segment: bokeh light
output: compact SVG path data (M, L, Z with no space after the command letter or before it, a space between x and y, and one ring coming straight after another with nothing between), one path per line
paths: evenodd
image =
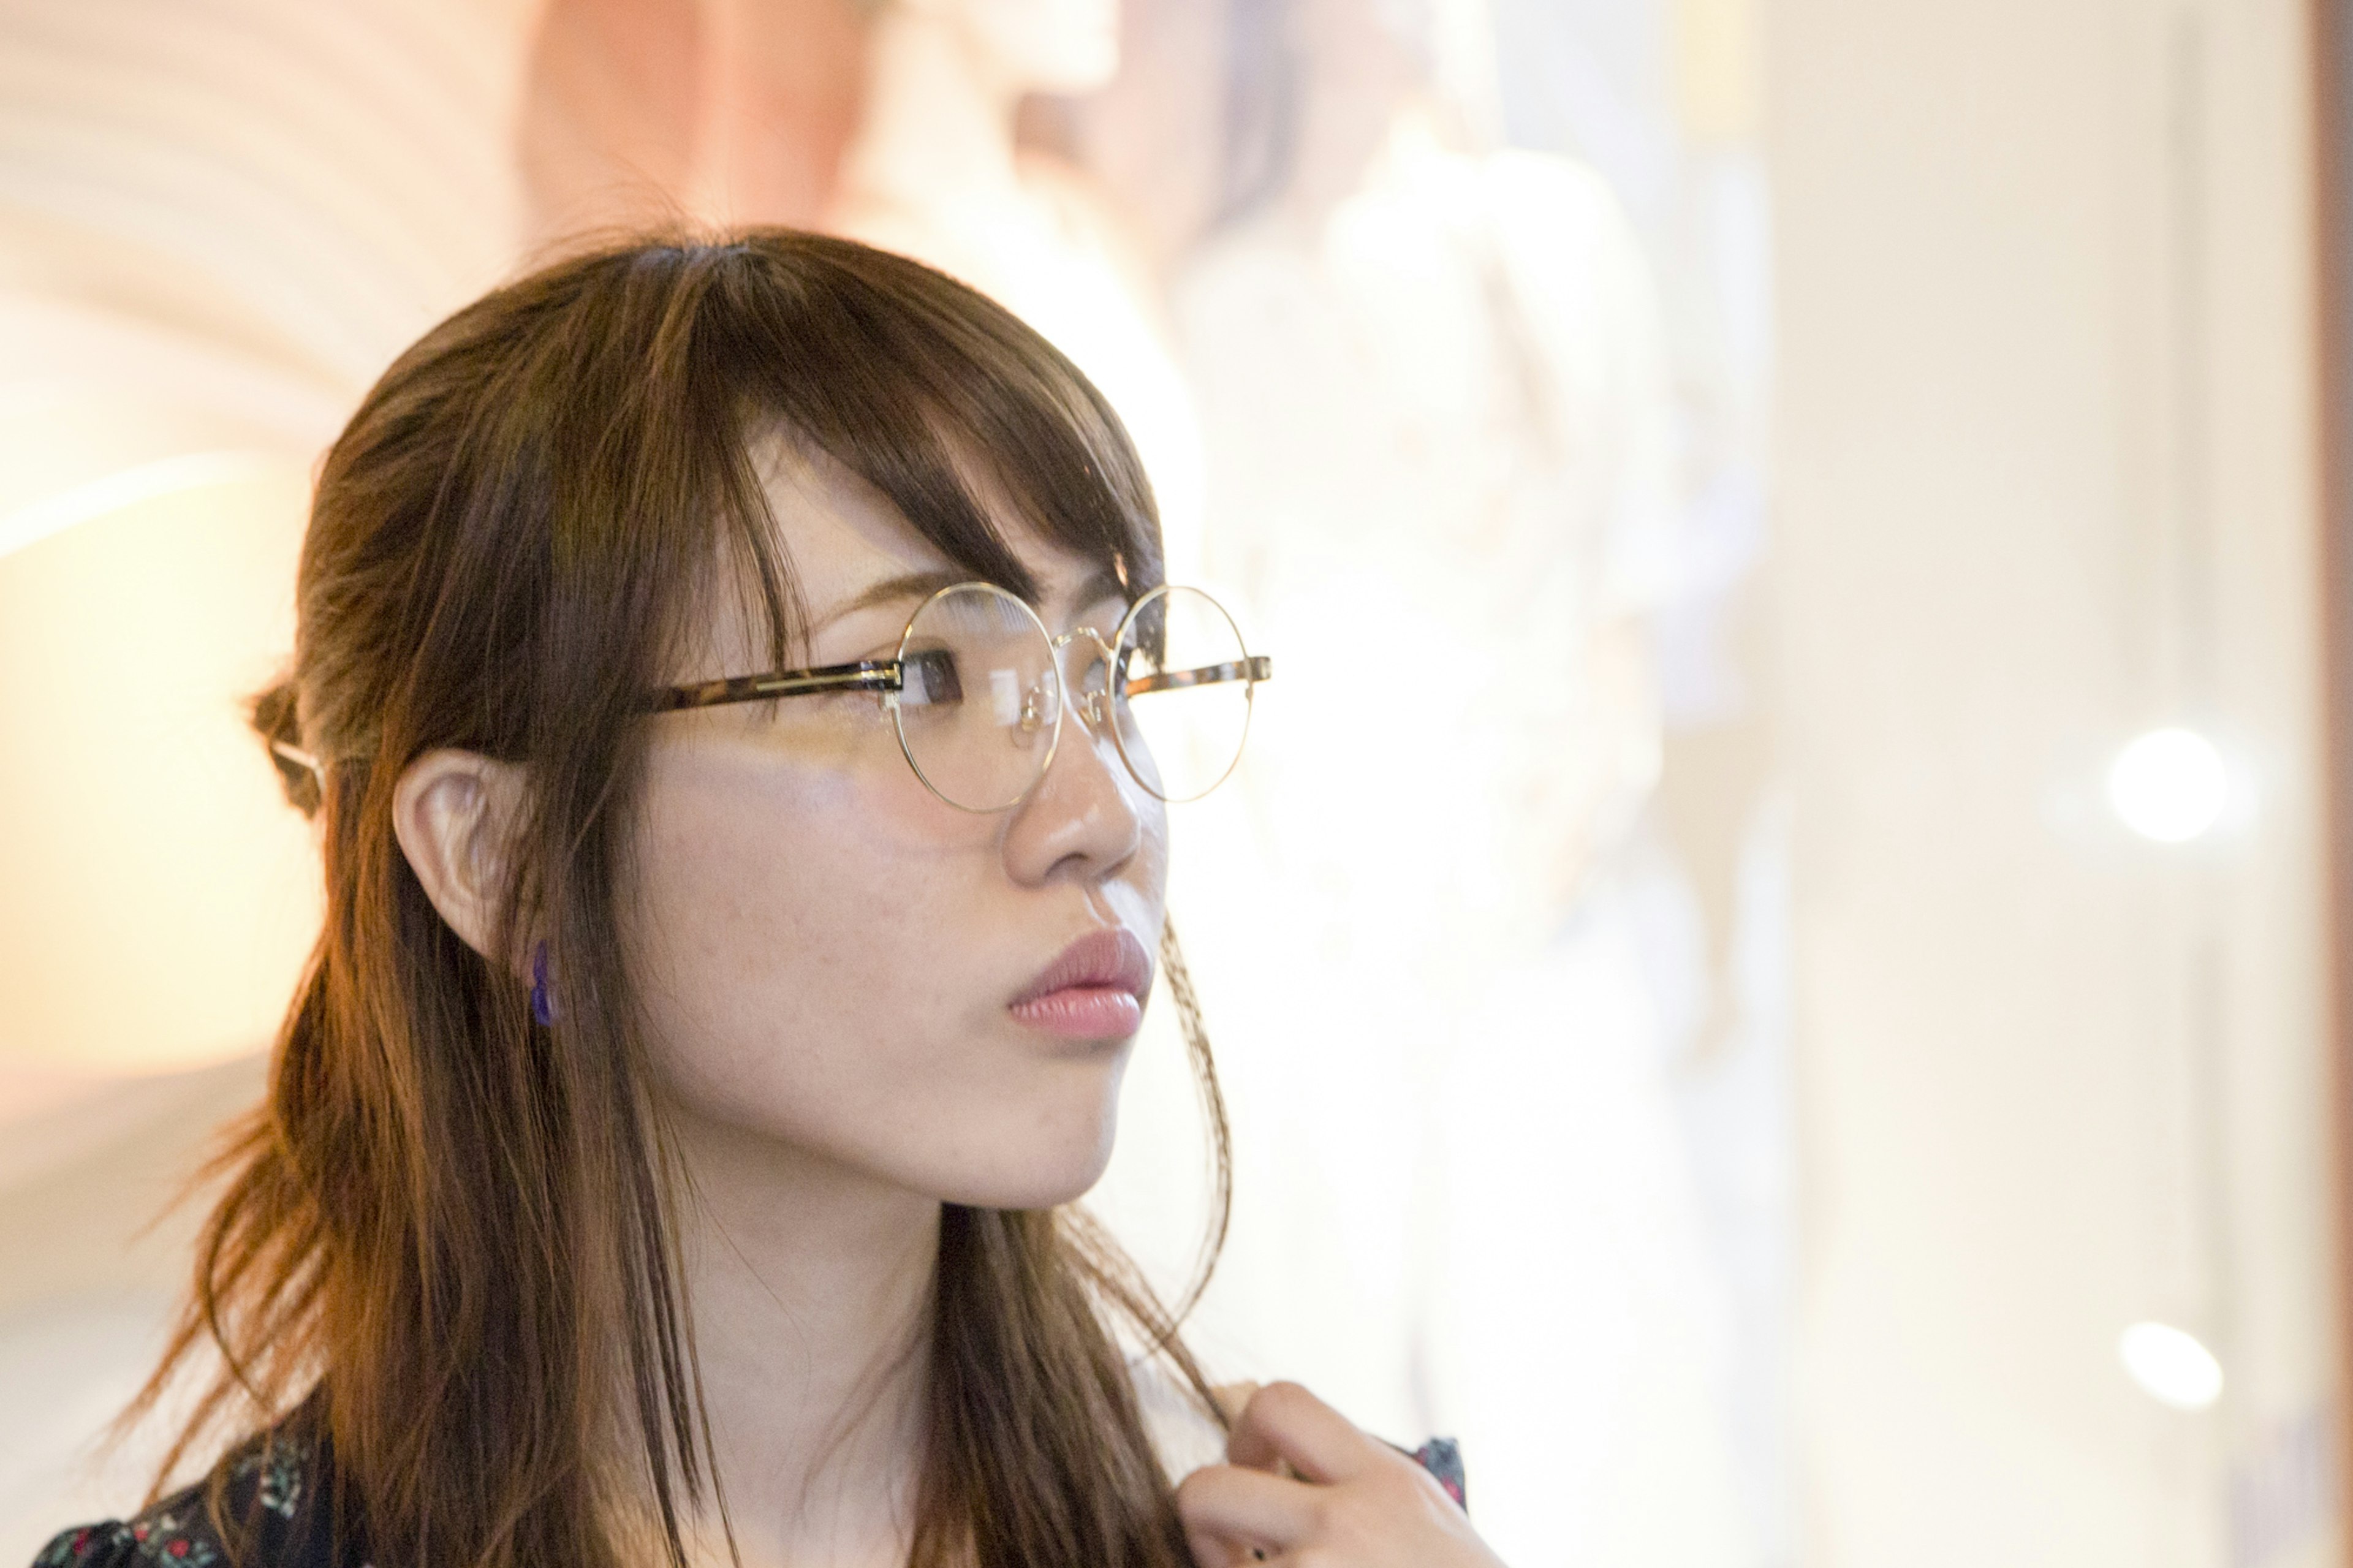
M2185 843L2204 836L2221 820L2230 800L2230 776L2222 756L2211 741L2192 730L2175 727L2147 731L2126 745L2111 764L2106 784L2110 804L2121 820L2136 833L2160 843Z
M2126 1328L2118 1342L2118 1355L2132 1380L2154 1399L2174 1409L2197 1412L2211 1407L2220 1397L2224 1383L2223 1369L2215 1356L2192 1333L2156 1321L2142 1321Z

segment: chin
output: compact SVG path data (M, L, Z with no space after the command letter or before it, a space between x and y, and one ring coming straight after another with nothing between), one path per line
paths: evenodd
M1034 1126L1024 1137L1008 1136L997 1144L1014 1156L987 1171L971 1173L965 1179L944 1184L943 1200L971 1207L1023 1210L1047 1209L1073 1202L1093 1188L1108 1166L1115 1140L1117 1082L1113 1083L1103 1104L1089 1115L1052 1126L1042 1137Z

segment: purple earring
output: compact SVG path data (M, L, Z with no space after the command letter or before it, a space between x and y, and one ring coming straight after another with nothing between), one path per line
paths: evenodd
M531 1007L534 1019L543 1027L551 1026L554 1020L554 1013L548 984L548 957L546 942L541 942L534 946L532 965Z

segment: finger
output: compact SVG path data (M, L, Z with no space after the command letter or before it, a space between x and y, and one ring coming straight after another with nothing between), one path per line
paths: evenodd
M1187 1528L1185 1532L1188 1550L1195 1568L1242 1568L1268 1559L1263 1556L1263 1548L1247 1549L1230 1544L1219 1539Z
M1229 1428L1239 1420L1242 1411L1262 1385L1250 1382L1240 1382L1213 1387L1210 1391L1224 1422Z
M1277 1459L1287 1461L1293 1470L1310 1482L1329 1483L1347 1480L1368 1468L1378 1458L1378 1444L1298 1384L1275 1383L1261 1388L1246 1405L1229 1439L1228 1453L1233 1464L1258 1469L1271 1469Z
M1288 1553L1279 1557L1266 1547L1237 1544L1199 1532L1187 1531L1187 1542L1195 1568L1256 1568L1262 1563L1293 1562Z
M1198 1555L1209 1560L1219 1554L1203 1552L1201 1541L1208 1540L1226 1549L1241 1548L1246 1559L1252 1546L1277 1552L1308 1539L1319 1526L1323 1500L1312 1487L1258 1470L1229 1466L1208 1466L1189 1474L1176 1490L1176 1509Z

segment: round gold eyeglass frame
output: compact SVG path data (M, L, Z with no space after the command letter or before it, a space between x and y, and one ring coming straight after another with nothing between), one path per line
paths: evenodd
M1232 629L1241 658L1198 668L1167 670L1131 679L1125 676L1117 653L1142 614L1179 588L1166 584L1148 591L1130 606L1109 641L1094 627L1080 626L1056 637L1025 600L994 584L977 580L944 586L928 596L909 616L893 658L730 678L664 689L653 694L649 710L660 712L840 691L872 690L890 714L903 759L931 794L958 810L983 816L1010 810L1025 800L1050 770L1060 745L1064 710L1072 705L1066 698L1054 702L1048 744L1029 784L1014 798L993 805L972 805L953 798L924 772L909 742L900 703L915 627L924 612L943 597L976 589L991 591L1017 606L1047 646L1059 699L1062 697L1061 650L1081 639L1092 643L1106 673L1106 689L1080 691L1077 705L1083 721L1098 732L1107 730L1127 772L1148 794L1171 805L1203 798L1231 774L1245 746L1257 684L1273 678L1271 657L1248 653L1238 626L1221 604L1199 589L1181 589L1203 601ZM1244 684L1244 716L1234 754L1216 779L1188 795L1164 795L1129 749L1106 701L1110 679L1122 680L1124 696L1239 680ZM1024 708L1024 728L1047 722L1030 708Z

